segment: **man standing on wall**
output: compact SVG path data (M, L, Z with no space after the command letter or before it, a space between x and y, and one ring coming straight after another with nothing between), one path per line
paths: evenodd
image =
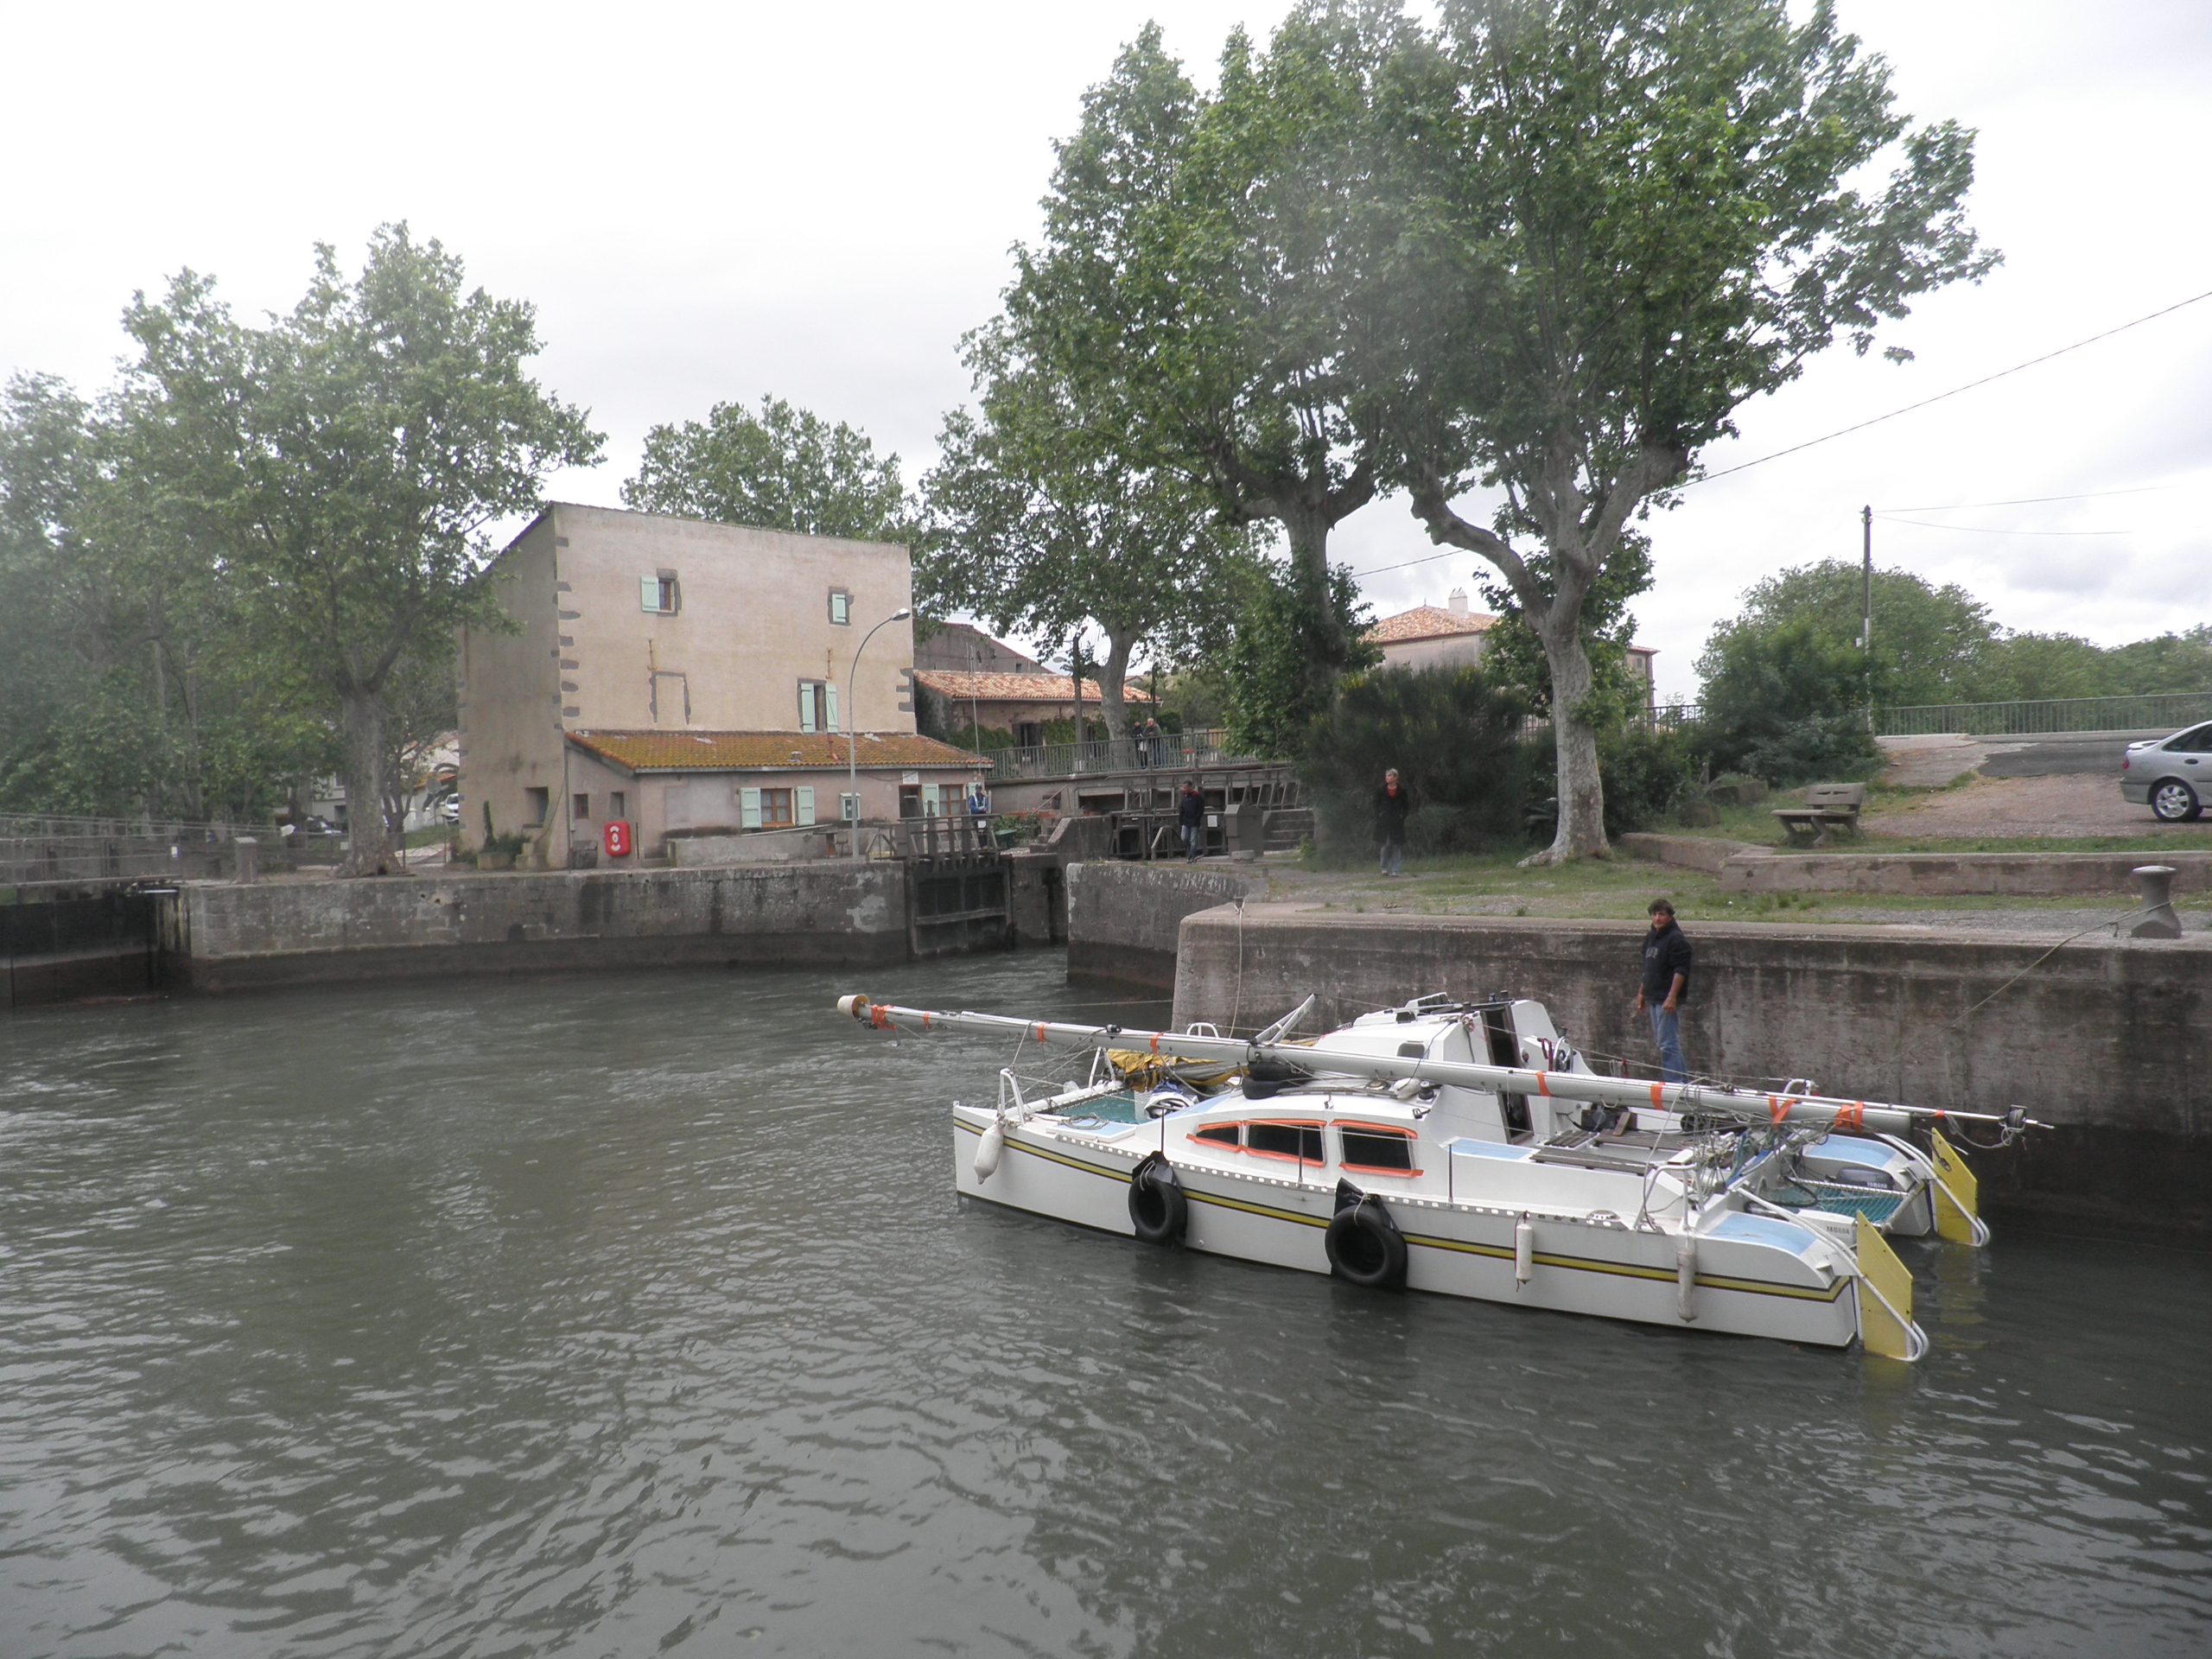
M1187 861L1196 861L1201 843L1205 813L1205 801L1194 781L1186 779L1179 804L1179 828Z
M1692 948L1677 925L1671 902L1663 898L1654 899L1649 907L1650 927L1643 944L1643 977L1634 1006L1638 1012L1649 1010L1653 1034L1660 1051L1663 1080L1673 1084L1688 1081L1679 1035L1679 1009L1686 993L1693 960Z
M1380 846L1380 867L1382 875L1400 876L1407 823L1410 810L1410 798L1395 768L1387 770L1384 781L1376 798L1376 832Z

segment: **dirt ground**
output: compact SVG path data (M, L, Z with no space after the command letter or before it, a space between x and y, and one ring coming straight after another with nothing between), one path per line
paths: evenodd
M1941 791L1912 805L1885 806L1863 821L1869 837L2022 837L2168 836L2189 846L2212 849L2212 819L2185 824L2162 824L2153 818L2148 807L2123 801L2113 773L2011 778L1978 778L1957 788Z

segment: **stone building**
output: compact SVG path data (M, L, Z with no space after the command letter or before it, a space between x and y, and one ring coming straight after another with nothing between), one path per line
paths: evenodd
M498 557L493 575L515 632L461 631L461 770L465 832L480 840L486 824L531 838L534 861L558 868L587 846L603 862L608 823L627 823L636 855L661 856L670 833L744 830L837 819L845 810L846 733L858 727L859 815L875 821L956 804L978 763L964 752L915 734L911 624L902 620L877 630L853 675L855 652L876 625L912 603L909 559L905 548L557 503L549 506Z
M1467 594L1457 588L1448 597L1446 607L1422 606L1382 619L1367 629L1364 638L1381 647L1384 665L1419 668L1480 664L1489 632L1501 619L1470 611ZM1632 645L1628 648L1629 667L1641 678L1647 708L1652 702L1654 648Z

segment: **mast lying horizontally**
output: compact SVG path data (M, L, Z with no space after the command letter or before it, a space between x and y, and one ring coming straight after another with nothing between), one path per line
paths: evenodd
M925 1010L874 1003L862 995L839 998L838 1009L875 1028L925 1033L962 1031L1018 1038L1071 1048L1139 1050L1167 1058L1273 1062L1312 1072L1461 1087L1491 1093L1530 1095L1758 1122L1816 1124L1847 1131L1902 1135L1917 1124L1989 1123L2010 1135L2034 1125L2018 1106L2001 1114L1950 1111L1804 1094L1768 1093L1695 1084L1662 1084L1581 1073L1441 1061L1411 1056L1375 1055L1233 1038L1104 1026L1090 1027L971 1013Z

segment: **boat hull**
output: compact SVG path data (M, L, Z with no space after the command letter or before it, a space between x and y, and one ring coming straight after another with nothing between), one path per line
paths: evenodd
M1376 1195L1408 1243L1407 1289L1682 1328L1842 1347L1859 1334L1852 1279L1822 1268L1775 1243L1788 1231L1744 1216L1723 1217L1720 1233L1697 1237L1694 1279L1684 1318L1675 1232L1633 1229L1620 1220L1552 1217L1389 1193ZM1099 1144L1030 1123L1007 1126L1003 1154L988 1179L978 1175L975 1156L988 1116L955 1116L955 1174L963 1194L1135 1239L1127 1199L1132 1172L1152 1147L1141 1135L1118 1144ZM1324 1237L1337 1205L1335 1178L1314 1170L1302 1180L1240 1176L1179 1164L1174 1171L1188 1202L1185 1248L1321 1274L1332 1271ZM1515 1230L1526 1215L1535 1243L1526 1280L1516 1273Z

